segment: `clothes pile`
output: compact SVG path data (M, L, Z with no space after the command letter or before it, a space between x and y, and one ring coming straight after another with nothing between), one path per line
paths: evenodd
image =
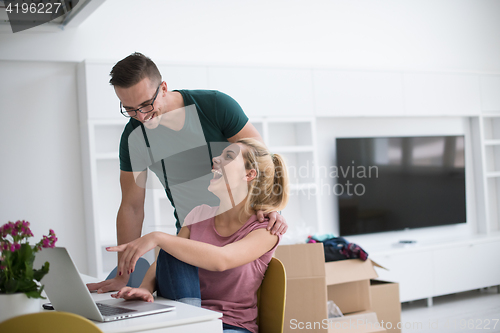
M324 247L325 261L326 262L350 259L354 259L358 258L364 261L368 259L368 253L365 251L358 245L354 243L350 243L342 237L336 237L332 234L327 234L323 235L318 235L308 236L306 243L323 243Z

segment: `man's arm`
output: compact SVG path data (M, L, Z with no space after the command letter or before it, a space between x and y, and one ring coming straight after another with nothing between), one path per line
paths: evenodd
M147 170L140 173L121 171L120 174L120 183L122 194L121 204L117 216L117 238L118 244L124 244L141 237L142 226L144 217L145 188L147 177Z
M230 142L233 143L241 139L248 138L253 138L263 143L265 143L264 142L260 134L254 126L248 121L242 129L235 135L226 139Z
M120 173L120 183L122 195L121 204L118 211L116 224L117 226L117 244L119 245L133 241L141 236L142 227L144 216L145 185L147 177L147 171L137 173L122 171ZM89 291L96 290L99 292L105 292L119 290L127 284L130 275L125 272L125 274L116 276L115 278L97 283L88 284ZM118 263L122 254L118 253Z

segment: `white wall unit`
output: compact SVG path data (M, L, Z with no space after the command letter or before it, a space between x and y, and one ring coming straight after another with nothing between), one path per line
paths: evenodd
M313 116L313 96L311 70L303 69L262 68L240 67L209 67L209 81L210 89L219 90L228 94L238 101L249 117L253 117L272 116L276 117Z
M286 219L290 229L309 228L312 230L319 230L321 227L318 220L319 204L318 197L316 194L318 183L317 173L315 167L317 164L317 152L316 139L314 131L316 127L314 117L302 118L271 118L251 118L250 121L254 124L261 134L266 144L272 153L279 153L284 157L287 167L290 180L290 197L288 206L281 212ZM289 235L285 234L283 242L292 241L287 239Z
M377 272L381 280L395 281L399 283L400 298L401 302L418 299L433 297L433 275L431 274L433 266L433 253L429 250L421 250L413 253L405 253L399 254L395 253L378 255L376 254L370 254L370 258L379 264L388 269L388 271L380 269Z
M369 254L372 259L389 270L378 269L379 279L399 282L400 288L400 301L404 302L481 288L500 284L500 267L492 256L500 250L500 233L496 232L489 235L479 235L453 240L446 240L423 243L404 248L387 246Z
M496 75L483 75L480 78L482 112L478 117L473 119L472 126L475 152L478 156L475 160L476 164L476 179L478 199L478 207L480 204L480 208L479 214L482 222L479 232L488 233L500 230L500 119L500 76Z
M487 242L483 243L471 242L462 245L434 251L435 255L433 259L434 295L442 295L460 292L466 290L477 289L500 284L500 267L489 254L499 253L500 249L500 244L497 239L497 242ZM484 256L489 259L490 263L486 265L484 261L477 259Z
M402 74L398 72L374 72L352 71L314 70L313 74L315 106L315 112L316 116L344 116L348 117L361 116L399 116L403 115L403 93Z
M483 251L498 251L500 225L498 210L500 203L500 114L500 103L497 92L499 76L444 73L375 72L328 70L207 66L174 66L162 63L159 67L170 89L218 89L230 95L240 103L272 152L284 154L289 169L291 182L291 195L289 204L283 212L289 224L289 232L284 236L283 242L302 242L307 234L335 232L335 200L329 180L318 168L331 165L335 137L430 135L470 135L473 155L467 158L467 224L431 228L409 232L423 245L410 249L387 249L395 238L405 238L409 233L364 235L348 238L367 249L371 256L390 270L381 272L380 277L400 281L402 301L424 298L500 283L498 270L472 258L484 257ZM127 120L118 113L118 100L108 83L111 64L86 62L79 65L78 71L82 145L85 182L86 219L88 228L90 274L102 277L115 265L115 258L103 249L114 241L116 214L119 202L118 167L118 144L122 129ZM173 210L161 187L156 184L147 193L143 232L158 230L175 234ZM485 273L492 278L473 278L473 272L462 272L461 265L466 262L482 277ZM462 241L439 242L446 237L462 237ZM446 283L454 274L464 275L457 282ZM375 243L384 243L386 249L374 248ZM468 116L472 116L470 129Z
M118 117L122 117L119 112L119 101L114 92L114 88L109 83L110 78L109 73L113 65L109 63L104 63L90 62L86 61L85 72L80 74L85 76L85 84L87 109L80 111L86 114L87 119L121 119Z
M470 116L479 114L481 108L479 84L479 75L470 74L421 73L404 73L403 77L404 93L404 106L406 115L420 116L459 115Z
M84 187L85 219L88 243L88 269L90 275L103 279L116 266L116 254L107 252L104 247L116 245L116 216L121 198L119 179L120 172L118 154L120 137L124 127L128 120L119 113L119 101L109 83L109 72L114 64L83 62L78 65L77 70L78 91ZM150 220L153 214L146 211L145 226L151 224Z
M500 75L484 75L480 77L481 99L482 110L488 112L500 111Z
M476 173L475 177L477 186L478 200L478 206L480 206L481 221L480 232L487 233L500 230L500 215L499 211L500 207L500 112L496 113L483 113L472 121L472 128L475 134L474 139L474 147L477 158L475 159Z

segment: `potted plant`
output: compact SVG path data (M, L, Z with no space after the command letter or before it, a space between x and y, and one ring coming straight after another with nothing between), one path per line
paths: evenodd
M53 230L51 229L48 236L44 236L40 241L33 246L29 244L28 239L34 235L29 228L30 222L24 221L10 222L0 227L0 322L14 316L32 312L38 312L40 309L40 298L46 298L41 295L43 288L39 281L49 272L49 264L47 261L40 269L33 269L33 263L35 258L35 254L43 248L53 248L57 239Z

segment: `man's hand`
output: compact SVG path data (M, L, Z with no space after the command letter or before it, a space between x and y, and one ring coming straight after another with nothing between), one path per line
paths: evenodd
M276 212L270 212L269 214L265 214L260 209L257 213L257 217L261 223L262 222L263 222L265 217L268 217L269 221L267 228L267 230L271 230L271 234L275 235L279 234L283 235L287 230L288 226L284 217Z
M87 288L91 291L97 291L97 293L104 293L112 291L117 291L125 287L128 282L128 280L130 276L128 274L120 276L118 274L115 278L107 280L97 283L91 283L87 284Z
M112 296L110 297L117 298L122 298L128 300L142 300L148 302L154 302L154 298L150 291L144 288L139 288L123 287L118 293L110 295Z
M152 232L133 241L128 243L117 246L105 248L111 252L122 252L122 254L118 264L117 273L117 277L125 274L129 274L133 272L138 259L143 255L152 249L156 247L158 243L156 237L160 234L157 232Z

